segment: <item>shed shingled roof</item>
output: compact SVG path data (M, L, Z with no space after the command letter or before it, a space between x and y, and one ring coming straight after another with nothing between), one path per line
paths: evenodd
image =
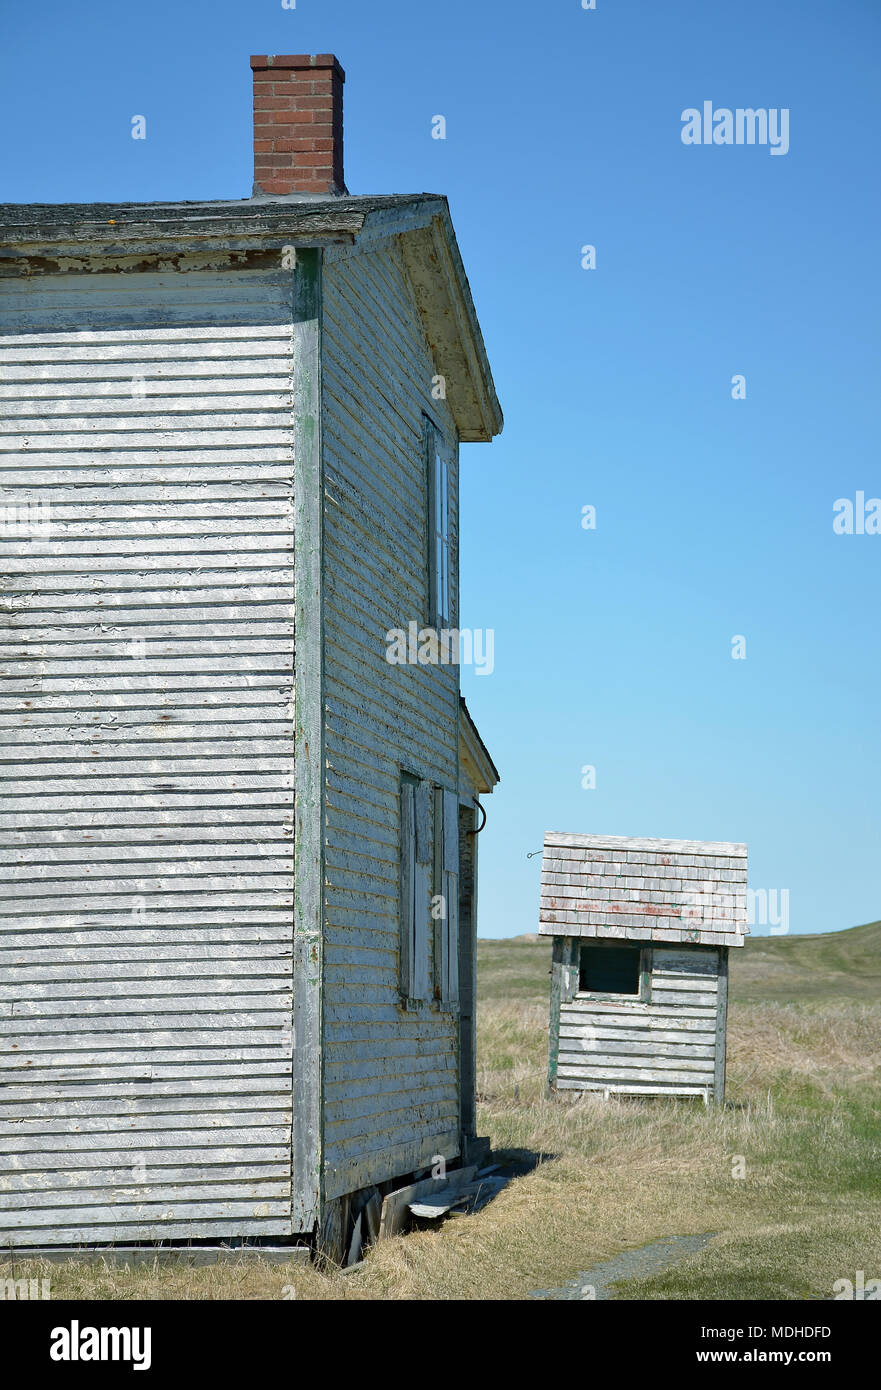
M544 934L705 945L741 946L748 931L746 906L747 846L739 843L659 839L580 834L548 833L545 837L542 866L539 933Z

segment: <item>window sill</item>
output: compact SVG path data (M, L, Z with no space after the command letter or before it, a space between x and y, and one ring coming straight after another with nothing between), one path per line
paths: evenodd
M429 1000L412 998L405 996L399 996L399 1006L402 1011L413 1013L418 1013L424 1011L429 1005Z
M650 1003L649 999L639 996L606 994L577 991L572 1000L577 1001L607 1005L617 1008L626 1008L638 1011L646 1009Z

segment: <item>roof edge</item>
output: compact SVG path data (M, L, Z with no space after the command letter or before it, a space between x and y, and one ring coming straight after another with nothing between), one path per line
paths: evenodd
M748 858L748 844L736 842L711 842L703 841L556 832L546 832L543 843L547 847L558 847L621 850L644 850L648 852L673 853L719 857Z
M414 223L402 238L405 259L429 342L437 361L454 363L457 378L469 380L473 400L470 412L460 408L457 425L463 442L488 442L502 431L504 420L496 392L485 344L446 198L442 197L429 217Z
M578 938L585 941L614 941L676 946L743 947L748 928L735 932L726 932L695 928L677 928L673 929L605 927L589 924L552 922L545 919L539 921L538 934L543 937L558 936Z
M271 252L289 244L316 247L358 243L361 239L399 237L425 331L440 371L451 378L450 404L461 440L486 442L502 431L503 421L483 337L445 196L421 192L417 194L319 197L296 195L239 200L129 204L0 204L0 265L3 275L63 273L91 258L107 260L109 269L124 269L130 261L208 253Z
M493 761L479 733L465 701L464 696L459 696L459 738L467 757L477 771L478 791L489 795L501 779Z

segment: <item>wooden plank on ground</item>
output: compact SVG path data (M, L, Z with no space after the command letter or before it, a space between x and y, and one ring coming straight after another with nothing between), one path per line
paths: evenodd
M495 1175L471 1182L456 1190L428 1195L408 1204L412 1215L425 1219L436 1219L450 1212L455 1208L478 1200L482 1197L487 1201L511 1180L503 1175Z
M449 1189L457 1190L471 1181L476 1173L476 1164L471 1166L449 1172L442 1178L427 1178L390 1193L384 1199L380 1218L378 1239L384 1239L400 1233L407 1221L409 1204L431 1194L436 1195Z

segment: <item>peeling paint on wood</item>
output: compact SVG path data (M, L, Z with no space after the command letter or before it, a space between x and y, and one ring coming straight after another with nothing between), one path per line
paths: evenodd
M455 1156L459 1143L457 1032L455 1016L433 1003L412 1014L401 1008L398 991L399 771L452 790L458 781L458 685L455 667L395 667L386 661L385 631L424 618L426 557L423 411L429 411L453 442L457 433L447 405L430 397L434 368L400 249L380 244L360 253L328 254L323 295L326 618L325 623L327 782L325 1049L325 1182L330 1196L367 1186L430 1163L433 1155ZM356 1084L361 1098L359 1122L352 1124L347 1099ZM395 1043L403 1028L408 1041L405 1049ZM434 834L433 818L421 837ZM334 968L338 943L342 966Z
M21 511L48 503L51 533L3 541L5 681L0 734L7 744L1 824L7 868L0 894L0 1008L9 1005L0 1048L0 1145L4 1170L0 1242L21 1244L290 1233L291 1223L293 684L292 330L289 279L261 270L221 276L205 271L120 277L89 273L5 284L0 330L0 501Z
M337 1197L459 1152L460 1108L453 960L446 963L446 1003L402 1011L397 990L398 780L402 767L444 791L453 809L460 779L457 670L393 669L384 659L384 630L422 616L426 556L423 411L449 440L490 438L502 419L444 199L397 198L0 208L0 499L23 512L50 503L51 531L3 545L0 734L8 749L0 834L6 877L0 893L0 1154L7 1161L0 1243L22 1245L279 1235L311 1229ZM446 402L430 394L441 356L451 381ZM297 272L279 270L280 250L296 243ZM453 461L452 544L458 547L457 478ZM470 741L482 777L485 751Z

